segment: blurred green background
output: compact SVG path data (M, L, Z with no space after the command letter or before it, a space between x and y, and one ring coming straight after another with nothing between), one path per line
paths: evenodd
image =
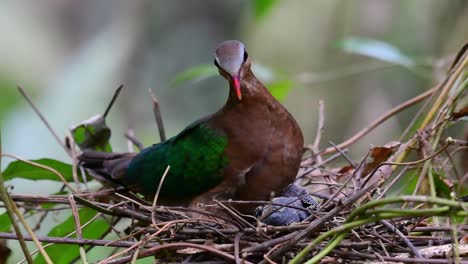
M286 89L284 103L302 127L306 142L312 143L316 131L319 99L325 101L325 129L321 147L327 147L328 140L338 143L354 134L388 109L430 88L443 77L452 57L467 39L468 33L468 1L462 0L354 0L293 0L289 1L259 0L251 1L203 0L184 1L122 0L45 0L40 1L4 0L0 3L0 120L2 134L3 151L29 159L48 157L69 162L68 157L17 91L16 84L25 88L62 138L68 129L95 114L104 111L115 89L122 83L125 87L107 121L113 132L111 142L115 151L127 151L127 143L123 135L130 127L146 146L159 141L148 90L152 88L159 100L168 136L173 136L191 122L218 109L226 100L228 89L226 81L218 76L182 82L174 82L182 72L201 64L212 64L215 45L226 39L238 39L244 42L255 65L255 73L269 85ZM351 156L363 156L370 144L381 145L398 138L418 108L413 107L387 122L351 148ZM36 185L24 180L15 180L8 184L15 186L14 192L49 193L47 184ZM368 38L381 41L393 46L375 45L360 47L363 43L352 37ZM11 263L22 257L19 251ZM374 56L358 55L363 52ZM5 160L3 168L11 161Z

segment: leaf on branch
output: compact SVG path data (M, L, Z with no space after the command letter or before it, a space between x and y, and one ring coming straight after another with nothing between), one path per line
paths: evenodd
M55 263L71 263L72 261L80 256L78 245L60 244L55 244L46 248L46 251L51 258ZM98 239L107 232L109 225L104 219L98 218L82 229L83 238L92 239ZM55 226L47 235L51 237L64 237L76 230L75 225L75 221L73 215L70 215L65 221ZM90 208L83 208L78 211L81 226L93 218L98 213ZM46 263L41 255L38 255L33 263ZM76 238L76 234L71 237Z
M367 38L357 37L351 37L343 40L338 43L338 47L349 53L357 54L374 58L379 60L409 67L414 65L414 61L410 57L406 55L397 48L385 42L371 39Z
M391 142L393 143L389 143L384 146L380 147L373 147L371 151L370 156L371 160L364 165L362 176L366 176L370 173L389 158L400 145L400 143L398 142Z
M10 163L6 169L3 173L4 180L6 181L10 180L14 178L22 178L32 180L46 180L61 181L61 179L55 174L50 171L43 168L37 167L22 161L15 161ZM53 159L44 158L37 160L31 160L31 161L54 169L60 173L66 181L73 181L72 165Z
M11 230L11 221L9 216L6 212L0 215L0 232L10 232Z
M75 127L71 128L71 132L74 140L80 148L81 150L111 152L112 150L111 146L109 142L111 136L111 132L110 128L106 125L105 118L101 115L96 115L83 122Z
M459 111L455 112L452 114L452 118L455 120L460 119L465 120L468 115L468 105L466 106L465 106L461 109Z

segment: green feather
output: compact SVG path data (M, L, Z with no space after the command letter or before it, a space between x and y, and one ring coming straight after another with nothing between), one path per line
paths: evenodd
M227 145L227 138L212 128L209 127L201 121L197 121L188 127L178 135L164 142L152 146L139 153L131 162L122 181L126 185L132 189L134 188L144 195L154 196L164 172L169 164L171 167L163 183L160 195L167 197L177 197L194 196L202 193L210 189L219 184L223 180L222 171L228 162L225 152Z

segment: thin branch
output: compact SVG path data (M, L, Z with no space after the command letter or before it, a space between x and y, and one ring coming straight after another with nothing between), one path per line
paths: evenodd
M41 242L59 244L87 245L94 246L101 246L106 247L111 244L114 247L119 247L126 248L132 246L137 242L131 241L118 241L108 240L86 239L73 238L61 237L57 237L37 236L37 239ZM8 239L19 240L18 236L14 233L10 233L0 232L0 238L4 239ZM28 236L24 236L24 241L32 241L32 238ZM147 245L148 247L157 245L160 243L152 243Z
M13 206L14 202L11 199L5 187L2 173L0 168L0 194L1 199L5 205L6 209L11 221L12 225L14 229L20 245L25 257L29 264L33 264L33 260L30 254L26 244L25 239L22 234L16 218ZM0 167L1 169L1 163L3 154L2 153L1 132L0 128Z
M379 117L367 127L363 129L350 138L343 142L337 145L338 148L343 149L351 145L357 141L391 117L405 109L423 100L432 95L438 88L438 85L429 90L391 109L383 114ZM333 147L326 148L321 154L329 154L334 152L337 150Z
M114 93L114 94L103 115L104 118L106 118L110 110L115 102L121 91L123 87L123 85L120 85L116 90Z
M153 91L150 88L149 91L152 100L153 106L153 110L155 118L155 119L158 129L161 142L165 141L166 139L165 131L164 127L161 113L160 108L159 102Z
M161 180L159 181L157 190L155 196L153 200L151 213L151 217L153 225L156 225L156 213L155 215L156 210L156 206L159 195L164 181L170 169L170 165L168 165L165 171L162 176Z
M393 225L388 222L389 221L384 220L380 220L380 223L387 227L388 230L395 233L408 247L418 259L424 259L417 248L410 242L408 238L406 238L404 234Z
M69 149L67 148L65 144L52 127L45 117L39 110L30 97L22 87L18 86L17 87L17 88L20 93L25 99L33 109L34 111L39 117L44 124L45 125L56 140L62 147L69 156L70 154Z
M137 147L140 151L144 149L144 145L135 137L134 132L132 129L129 129L125 134L125 136L133 145ZM132 150L131 152L133 152Z
M321 100L319 102L319 114L317 130L316 135L314 142L310 147L314 152L314 153L318 153L319 151L319 146L324 129L325 116L324 115L324 102L325 101Z
M72 214L74 218L76 234L78 239L82 239L83 238L81 225L80 223L80 219L78 211L75 200L74 201L73 195L69 195L68 199L72 210ZM81 245L80 248L79 248L81 260L86 264L88 263L84 249Z
M137 258L141 258L154 255L158 251L165 249L170 249L170 248L174 249L181 248L195 248L204 250L222 258L229 261L235 261L235 257L230 254L226 253L215 248L209 246L190 243L184 242L176 242L178 243L173 243L156 246L146 250L142 250ZM109 261L107 264L119 264L128 263L132 258L132 256L127 256L119 259ZM249 264L253 264L246 260L244 263Z

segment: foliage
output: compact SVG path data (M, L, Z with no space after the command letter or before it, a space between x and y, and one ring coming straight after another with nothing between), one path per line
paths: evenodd
M253 0L254 18L258 21L262 19L270 13L273 8L278 2L278 0Z
M11 162L3 173L4 180L6 181L10 180L14 178L22 178L32 180L47 180L60 181L61 179L55 174L49 170L32 165L19 160L17 161ZM30 160L35 163L55 170L63 176L65 180L69 181L73 181L72 166L63 162L57 160L46 158L36 160Z
M66 264L71 262L80 256L78 245L70 245L56 244L48 247L46 249L47 254L54 260L54 263L61 263ZM103 219L96 219L82 229L83 238L92 239L97 239L106 234L107 230L110 226L108 222ZM76 231L76 226L74 217L72 214L63 222L55 226L47 235L51 237L64 237ZM89 208L85 208L78 210L80 225L82 225L86 223L96 216L97 212ZM42 255L38 255L35 260L35 263L46 263ZM76 234L70 237L77 238Z

